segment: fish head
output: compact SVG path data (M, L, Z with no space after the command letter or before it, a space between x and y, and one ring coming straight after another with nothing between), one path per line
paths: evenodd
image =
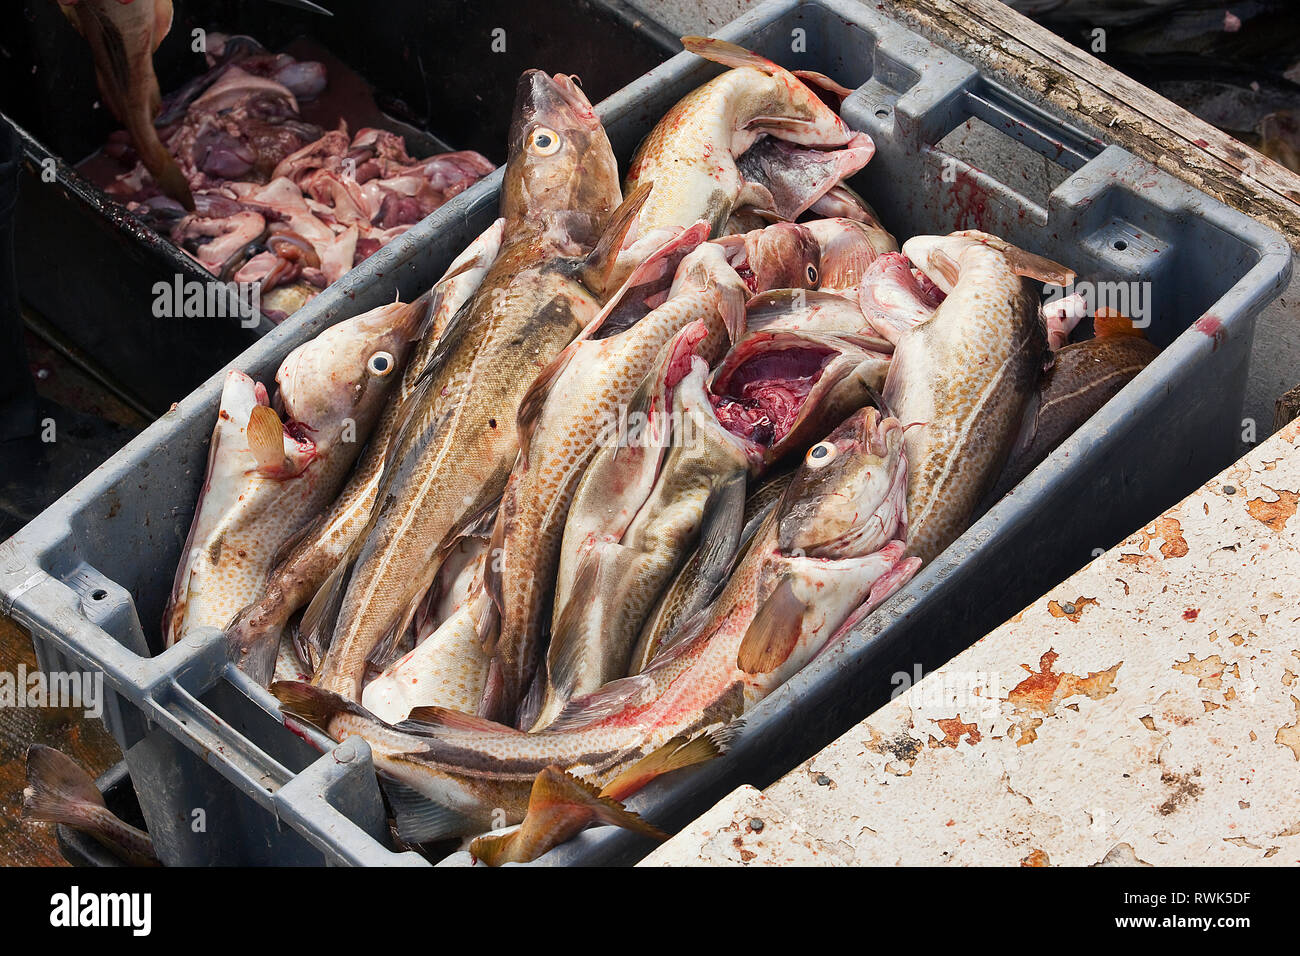
M573 240L593 244L622 198L616 160L603 126L592 105L572 77L561 74L551 76L540 70L527 70L519 80L509 138L509 157L504 176L501 205L502 216L511 222L562 222Z
M815 220L805 224L819 245L821 264L821 278L818 288L825 290L843 290L855 287L862 281L872 263L881 255L897 252L897 243L890 234L875 224L842 217Z
M353 423L359 441L400 379L404 361L427 316L431 299L427 294L412 303L390 303L332 326L290 352L278 370L279 398L291 432L298 428L311 436L319 449L340 439L349 421Z
M723 237L709 243L722 250L729 265L744 282L751 296L777 288L816 289L820 280L821 253L819 245L811 232L802 224L782 222L742 234Z
M818 558L846 558L867 556L900 535L905 513L906 465L903 449L903 425L894 417L883 417L878 409L868 406L852 414L823 440L810 447L777 506L778 546L782 552Z

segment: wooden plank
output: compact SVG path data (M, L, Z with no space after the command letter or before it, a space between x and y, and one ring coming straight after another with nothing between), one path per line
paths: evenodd
M66 708L7 707L0 710L0 866L65 865L64 860L58 848L53 824L25 822L21 818L22 791L25 785L25 759L28 746L33 743L43 743L61 750L76 761L95 778L122 758L117 745L98 719L88 719L78 710ZM25 674L36 673L38 669L30 638L9 618L0 616L0 671L17 677L21 665Z
M983 68L1022 87L1049 104L1069 112L1073 120L1098 135L1283 233L1296 249L1300 249L1300 176L1244 145L996 0L895 0L889 12L934 41L957 51Z

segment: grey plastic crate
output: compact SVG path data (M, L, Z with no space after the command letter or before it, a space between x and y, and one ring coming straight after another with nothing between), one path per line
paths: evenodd
M1290 248L1277 234L1032 104L878 11L852 2L775 0L718 32L794 68L821 70L856 89L843 105L845 120L875 137L879 153L855 183L899 236L977 226L1073 266L1083 280L1151 280L1156 296L1150 336L1166 350L1121 393L845 642L807 667L752 711L732 751L708 764L661 779L633 798L631 805L667 830L679 827L740 783L765 785L833 739L889 696L894 672L935 667L1236 457L1246 361L1257 313L1286 285ZM368 750L355 737L322 756L282 727L274 699L227 663L220 635L213 630L154 656L160 613L192 514L222 382L217 375L0 549L0 606L31 632L43 667L101 669L117 698L106 719L122 745L155 843L165 862L422 863L415 853L392 853ZM233 365L265 379L288 350L333 321L424 286L494 215L499 173L458 198L313 301L303 322L274 330ZM681 54L598 106L621 161L671 103L720 68ZM986 173L947 158L934 144L974 116L1030 149L1036 163L1055 162L1057 187L1040 203L1017 191L1026 170L1003 165ZM541 860L552 864L631 862L647 847L624 831L603 828L586 832ZM206 833L192 833L194 810L204 809Z

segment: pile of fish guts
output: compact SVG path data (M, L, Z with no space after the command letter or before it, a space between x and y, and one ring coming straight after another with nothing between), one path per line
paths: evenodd
M402 842L450 850L459 838L483 862L530 861L593 822L662 835L620 803L652 779L723 753L751 707L846 633L951 543L977 515L1157 354L1121 315L1096 315L1097 338L1067 345L1082 302L1063 296L1045 307L1040 283L1068 287L1072 271L981 231L895 240L845 181L872 159L874 144L827 105L849 92L824 75L793 72L726 42L688 36L684 47L729 69L677 102L640 145L623 180L601 122L572 77L529 71L520 80L497 221L468 247L427 294L342 321L292 352L277 371L278 395L236 371L227 378L200 500L163 623L168 645L200 627L224 629L241 668L277 695L287 723L368 742Z

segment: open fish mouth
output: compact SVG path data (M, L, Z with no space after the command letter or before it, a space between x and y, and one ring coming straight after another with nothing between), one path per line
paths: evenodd
M776 445L791 432L804 410L809 396L821 378L826 367L837 354L831 347L809 345L794 347L781 347L756 349L750 356L731 366L724 366L713 383L709 397L720 422L731 433L769 448Z

